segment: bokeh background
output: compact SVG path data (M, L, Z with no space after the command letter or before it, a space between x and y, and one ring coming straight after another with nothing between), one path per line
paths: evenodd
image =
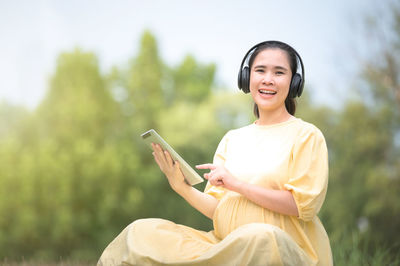
M239 92L236 85L240 62L248 49L258 42L275 39L289 43L300 53L305 64L306 86L303 96L299 99L297 116L318 126L325 135L329 150L330 176L328 192L325 203L319 215L329 235L336 265L399 265L400 192L400 3L394 0L280 1L191 1L113 1L10 1L0 0L0 264L49 265L93 265L107 244L130 222L139 218L159 217L207 231L212 229L212 222L193 209L171 190L139 135L153 127L192 165L211 161L217 145L227 131L253 122L251 97ZM202 190L205 184L198 184L197 188Z

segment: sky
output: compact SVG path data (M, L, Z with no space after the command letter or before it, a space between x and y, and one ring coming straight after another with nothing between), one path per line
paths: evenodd
M18 0L12 1L0 0L0 99L15 104L23 105L32 109L36 107L44 97L48 87L48 82L55 69L57 57L61 52L71 51L76 47L95 53L98 57L102 72L107 73L112 66L123 66L137 54L140 37L145 30L150 30L157 40L161 57L168 64L172 66L179 64L187 54L191 54L202 63L215 63L217 67L217 84L237 92L237 75L242 58L249 48L258 43L267 40L281 40L293 46L301 56L305 66L306 89L310 91L314 102L334 106L340 104L345 99L349 85L359 69L355 52L364 47L360 47L359 27L364 15L373 7L373 0L328 0L324 1L308 0L295 1L283 0L279 1L259 0L206 0L200 1L170 0L166 1L156 0L141 1L131 0L118 0L114 1L98 0L79 1L75 0Z

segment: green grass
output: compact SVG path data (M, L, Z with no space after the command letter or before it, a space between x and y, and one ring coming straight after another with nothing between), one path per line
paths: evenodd
M336 243L336 245L332 245L332 248L334 263L335 266L356 266L360 265L373 266L400 266L400 260L399 245L395 245L391 247L380 246L372 248L369 246L367 241L362 242L358 236L359 235L353 234L352 239L350 243Z
M77 260L67 260L69 259L64 260L49 262L51 261L31 260L22 260L24 259L17 261L8 261L6 260L0 261L0 265L3 266L93 266L97 264L97 261L89 261L81 260L83 261Z

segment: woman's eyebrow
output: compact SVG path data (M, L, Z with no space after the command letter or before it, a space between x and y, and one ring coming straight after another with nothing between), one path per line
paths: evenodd
M282 66L273 66L273 69L278 70L288 71L288 69ZM267 66L265 65L255 65L254 68L267 68Z
M288 70L288 69L282 66L275 66L274 69L279 70L289 71Z

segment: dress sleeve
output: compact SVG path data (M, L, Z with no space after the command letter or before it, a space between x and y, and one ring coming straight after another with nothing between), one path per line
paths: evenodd
M219 144L215 153L213 160L213 164L222 165L224 165L226 160L227 149L228 141L229 137L228 136L229 131L222 139ZM204 191L205 193L211 195L217 199L219 200L226 194L227 190L221 187L213 186L208 181Z
M299 218L305 221L310 221L316 216L320 209L325 198L328 182L328 154L325 140L323 135L316 127L311 130L307 130L307 132L300 134L299 138L293 149L291 158L292 162L289 181L284 186L287 190L291 191L297 206L299 214Z

